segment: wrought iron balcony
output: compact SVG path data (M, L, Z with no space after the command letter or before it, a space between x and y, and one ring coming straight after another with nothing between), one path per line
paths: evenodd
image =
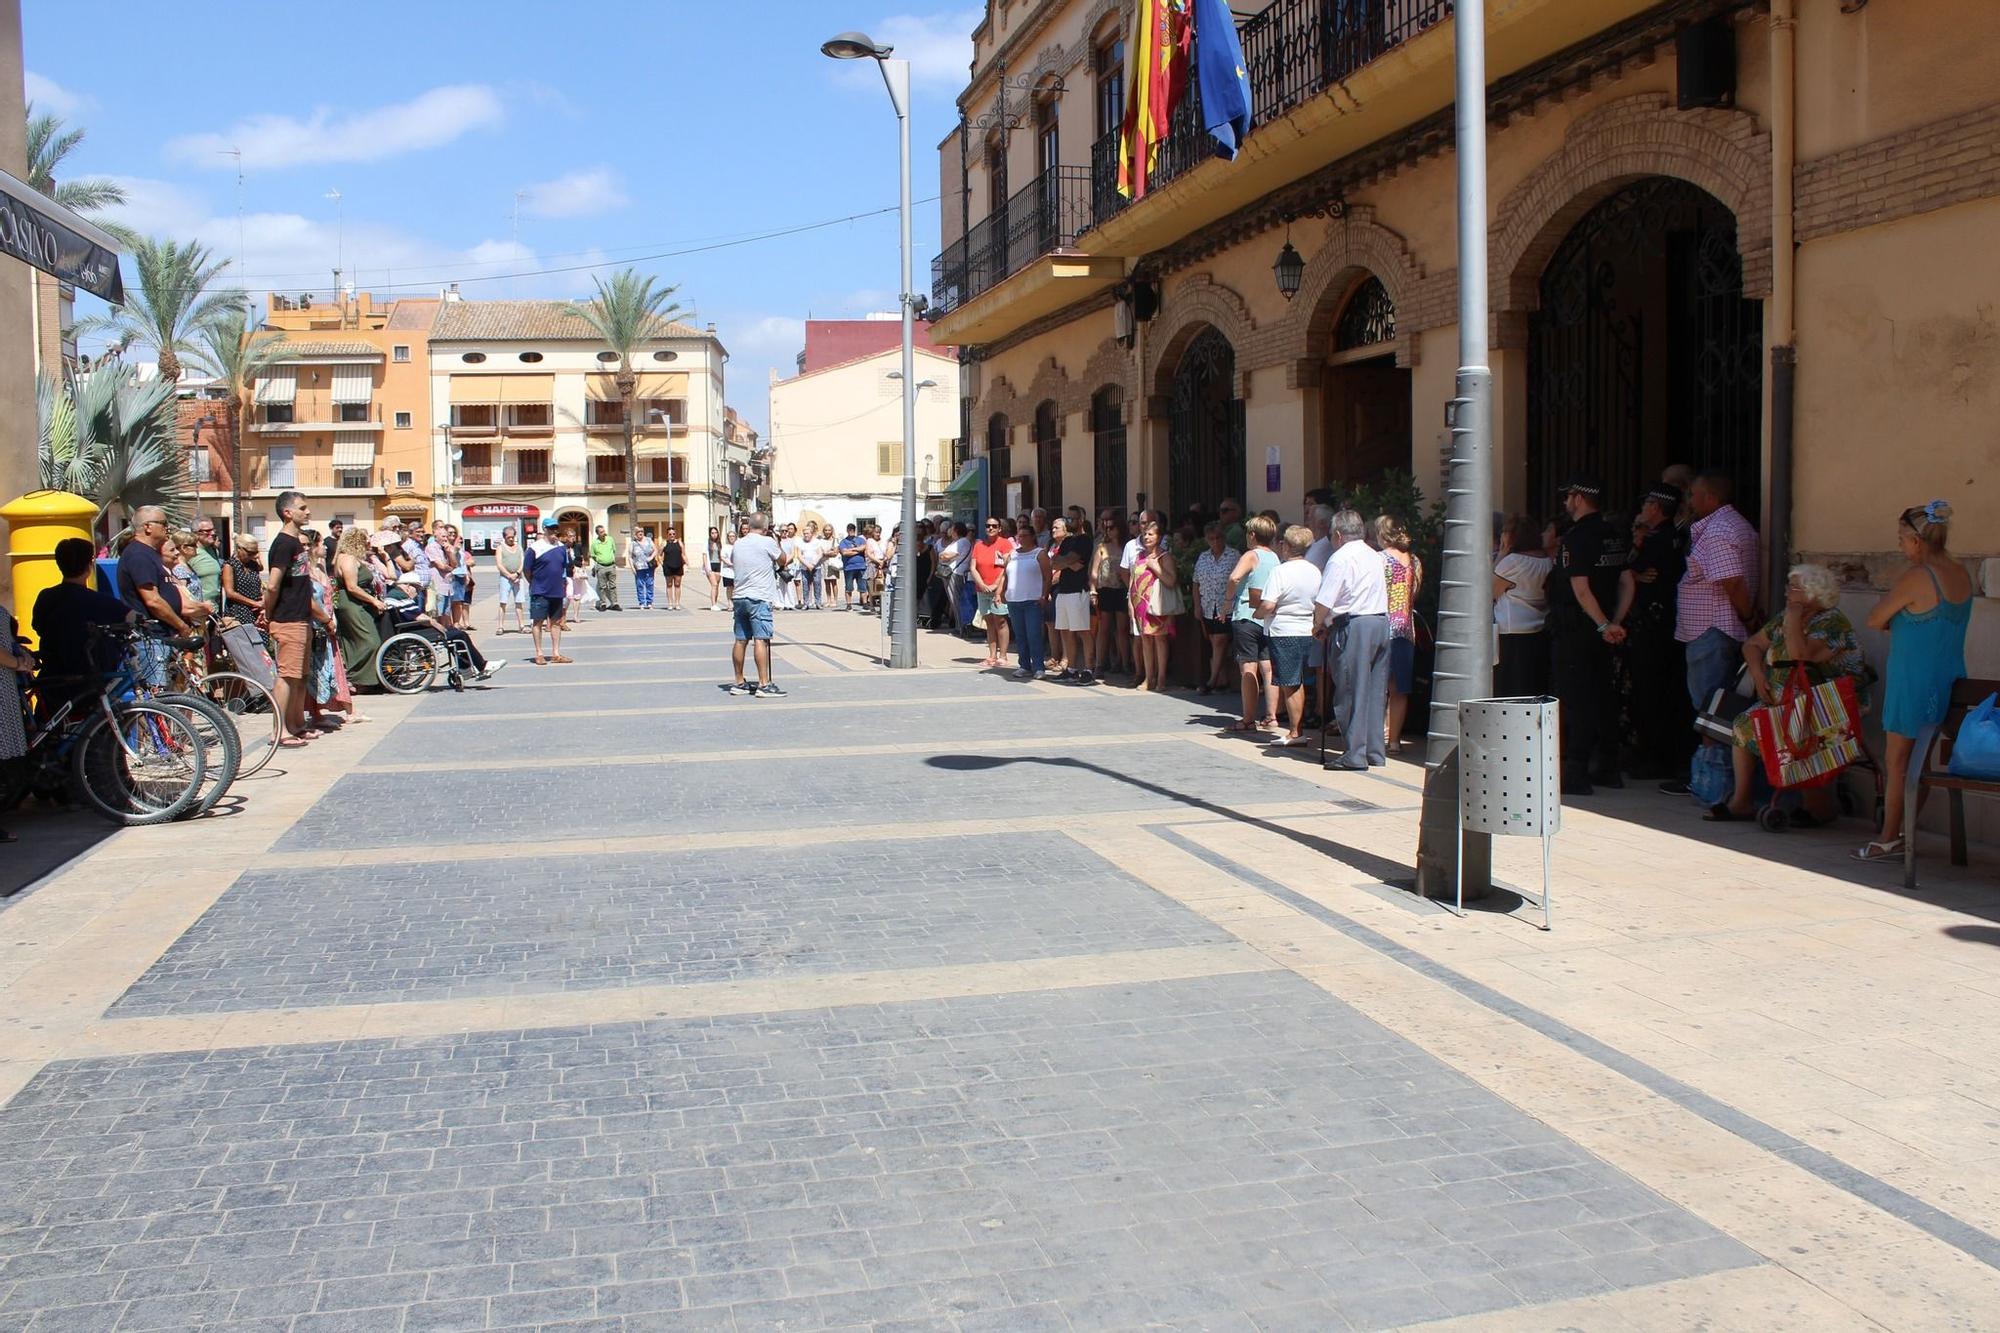
M1017 272L1038 257L1071 247L1077 235L1093 222L1092 169L1082 167L1054 167L1035 178L933 260L932 315L945 314Z

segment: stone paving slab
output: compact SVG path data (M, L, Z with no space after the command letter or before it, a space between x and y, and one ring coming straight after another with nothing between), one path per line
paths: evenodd
M594 665L579 647L574 664L539 668L513 662L490 690L459 693L441 689L428 694L420 710L421 717L470 716L493 720L511 709L540 711L564 708L619 709L655 707L666 711L682 705L740 704L744 709L786 707L788 701L733 698L725 692L733 676L726 648L714 655L708 675L698 679L650 679L695 676L699 668L682 661L666 663L642 672L629 659ZM813 675L780 670L775 677L795 701L850 702L879 700L885 695L879 677L862 672ZM1021 684L971 671L912 675L897 682L896 697L909 700L952 699L987 689L996 699L1024 691ZM499 697L515 679L533 679L539 688L517 692L518 701ZM647 677L646 683L619 683L620 674ZM567 677L578 682L573 691L553 687Z
M391 865L370 869L248 872L112 1006L113 1016L202 1013L725 981L756 977L981 963L1221 942L1233 937L1066 838L1041 841L1036 854L1063 874L1024 874L1016 850L992 838L955 837L747 854L740 849L663 857L631 854L456 863L447 874L430 865Z
M1756 1256L1299 977L1261 973L1198 980L688 1021L147 1056L50 1064L0 1114L0 1322L19 1327L180 1328L233 1320L294 1329L515 1326L593 1320L635 1328L664 1313L695 1327L1183 1328L1377 1328L1614 1291L1753 1264Z
M1128 732L1133 720L1101 695L1082 694L1057 698L1024 692L999 694L995 699L932 707L815 710L802 726L801 714L753 700L722 698L729 710L705 713L671 711L612 717L494 717L489 725L404 726L386 734L369 756L369 763L435 762L442 757L472 765L489 760L518 760L544 754L625 755L736 751L744 753L807 746L834 750L825 763L831 772L840 772L839 746L901 744L940 747L967 740L1035 735L1064 736ZM537 692L529 708L563 710L566 704Z
M1252 804L1329 799L1327 791L1249 751L1245 757L1170 741L1119 746L1093 756L977 755L977 740L969 738L964 751L935 755L871 755L863 784L831 790L787 783L785 769L732 772L726 764L606 764L586 782L567 769L552 777L554 797L539 799L533 770L512 774L524 799L510 806L497 799L496 776L476 768L430 773L420 781L397 777L392 811L381 802L383 779L363 771L343 777L277 844L277 850L405 846L442 840L474 846L490 841L531 841L537 832L536 801L548 810L546 831L566 837L610 836L668 828L717 832L866 824L889 818L920 819L929 810L951 817L1047 816L1071 813L1175 810L1191 814L1211 808L1205 802ZM738 789L746 774L755 775L753 794ZM746 708L783 706L743 700ZM433 757L452 758L447 744Z

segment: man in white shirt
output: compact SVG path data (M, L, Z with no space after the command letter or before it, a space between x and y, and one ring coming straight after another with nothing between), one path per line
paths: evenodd
M817 526L809 521L797 550L798 567L802 576L802 607L808 606L814 609L823 609L823 582L819 575L819 567L826 549L819 538Z
M730 695L782 699L787 693L773 683L771 676L772 603L779 594L780 572L789 558L767 534L769 520L761 513L752 513L745 522L748 530L732 546L734 639L733 652L734 681L729 690ZM759 684L752 686L745 679L746 654L753 656Z
M1316 505L1309 508L1307 522L1314 539L1304 554L1304 558L1323 573L1333 553L1335 544L1331 536L1331 525L1334 514L1332 507L1324 505Z
M1315 604L1315 632L1330 633L1336 716L1343 739L1343 755L1326 762L1327 769L1364 772L1370 765L1386 766L1384 737L1390 644L1386 571L1383 555L1365 542L1366 523L1358 512L1345 508L1332 517L1331 529L1335 547L1325 569Z

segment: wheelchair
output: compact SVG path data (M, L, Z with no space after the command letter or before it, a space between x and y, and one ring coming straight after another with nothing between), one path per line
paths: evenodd
M416 694L429 688L440 670L453 690L463 692L467 678L478 676L465 643L448 640L442 632L429 626L414 625L394 633L382 642L375 659L377 674L385 689L396 694Z

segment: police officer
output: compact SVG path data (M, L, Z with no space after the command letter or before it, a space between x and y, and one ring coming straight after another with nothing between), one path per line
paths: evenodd
M1573 525L1561 540L1548 589L1554 691L1561 703L1561 791L1567 795L1591 795L1594 782L1616 787L1624 785L1618 771L1613 646L1626 640L1625 624L1635 596L1630 534L1601 515L1603 484L1595 477L1577 476L1559 490Z
M1676 522L1683 497L1679 488L1663 482L1642 497L1635 533L1636 543L1631 566L1637 593L1627 620L1625 658L1632 685L1632 713L1638 736L1638 761L1633 774L1643 777L1677 777L1685 773L1694 746L1693 717L1685 682L1685 651L1674 635L1677 606L1677 588L1685 566L1685 532Z

